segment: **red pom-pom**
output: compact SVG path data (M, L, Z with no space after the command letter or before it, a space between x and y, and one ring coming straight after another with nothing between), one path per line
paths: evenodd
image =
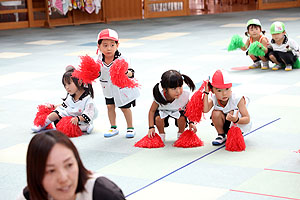
M85 56L80 56L81 60L81 62L78 69L74 69L76 70L71 75L83 81L83 83L90 84L97 78L99 77L100 68L100 64L96 62L95 61L94 59L87 55Z
M116 59L113 64L110 68L110 74L112 83L120 88L126 88L124 87L133 88L138 87L139 85L136 81L135 79L129 78L128 77L126 74L126 73L128 70L128 63L123 59Z
M203 146L204 144L203 142L193 131L189 130L185 130L180 136L178 140L173 144L173 146L178 147L188 148L195 147Z
M54 105L50 104L46 104L48 105L38 105L37 110L38 108L38 113L37 111L36 116L33 123L34 123L35 126L44 126L45 124L46 119L49 114L54 110ZM52 124L50 124L45 128L48 129L53 129L53 128Z
M71 123L72 116L68 116L66 117L62 117L62 119L57 123L56 128L59 132L60 131L69 137L77 137L82 135L82 132L78 125L75 125Z
M187 105L185 111L185 115L190 121L199 122L200 122L203 115L203 90L206 84L206 82L204 81L200 88L194 93Z
M149 138L148 135L147 135L140 140L134 145L135 147L146 148L158 148L163 147L165 146L160 136L156 133L155 132L155 136L153 138Z
M236 126L232 126L229 130L227 134L227 138L226 143L225 142L226 148L224 148L228 151L244 151L246 147L245 143L244 138L243 136L240 128Z
M297 151L294 152L299 153L300 153L300 149Z

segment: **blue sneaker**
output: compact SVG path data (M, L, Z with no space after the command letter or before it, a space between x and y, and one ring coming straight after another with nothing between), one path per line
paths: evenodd
M135 134L136 133L134 129L127 129L126 138L134 138Z
M226 142L226 136L225 139L222 135L218 135L218 136L213 142L212 140L212 145L217 146L221 145Z
M110 129L109 130L107 133L104 133L104 137L111 137L116 135L120 132L118 131L120 130L112 128Z

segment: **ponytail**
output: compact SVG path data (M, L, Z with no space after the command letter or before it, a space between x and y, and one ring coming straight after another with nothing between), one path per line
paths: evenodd
M195 90L195 84L194 83L189 76L182 74L183 80L188 86L192 92L193 91Z
M161 93L159 89L159 83L158 83L154 86L153 90L153 94L155 101L156 101L161 104L166 105L168 103L165 98L161 95Z

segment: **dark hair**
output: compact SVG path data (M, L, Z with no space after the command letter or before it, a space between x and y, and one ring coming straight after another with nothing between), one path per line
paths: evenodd
M162 74L160 83L163 89L174 88L181 87L183 84L184 81L193 92L195 89L195 85L191 79L191 78L186 75L182 74L179 72L175 70L168 70ZM155 100L160 103L165 105L168 103L164 97L161 94L159 90L159 83L158 83L154 86L153 91L153 95Z
M249 32L249 28L254 27L255 28L259 27L262 33L265 34L265 31L261 29L261 26L259 25L253 24L251 24L247 26L247 33L246 31L245 34L248 38L249 37L249 33L248 32Z
M75 77L72 76L73 71L74 73L75 68L71 66L68 66L67 69L62 78L62 83L64 86L64 88L66 83L70 84L72 80L78 89L84 89L86 93L90 95L93 99L94 97L94 93L93 88L91 84L87 84L87 87L85 87L83 83L80 86L79 83L79 79ZM63 99L64 100L67 98Z
M78 164L79 171L78 184L76 189L76 193L81 192L85 190L85 185L87 181L91 176L91 172L86 169L83 164L81 160L78 152L76 148L69 138L61 132L54 130L49 130L51 131L46 131L36 135L32 138L30 142L28 147L26 164L27 176L27 182L31 200L43 200L48 198L48 195L43 186L42 183L45 173L46 164L49 153L52 149L55 144L62 144L73 152L75 157Z

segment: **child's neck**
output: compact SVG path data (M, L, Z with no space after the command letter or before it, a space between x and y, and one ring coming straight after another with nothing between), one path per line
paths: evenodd
M105 56L104 62L107 64L111 64L109 63L113 62L114 58L114 56L108 57Z
M223 101L218 99L218 103L222 106L225 107L227 104L229 100L229 99L225 101Z
M80 97L81 97L85 90L83 89L78 90L75 94L74 97L73 97L76 102Z

